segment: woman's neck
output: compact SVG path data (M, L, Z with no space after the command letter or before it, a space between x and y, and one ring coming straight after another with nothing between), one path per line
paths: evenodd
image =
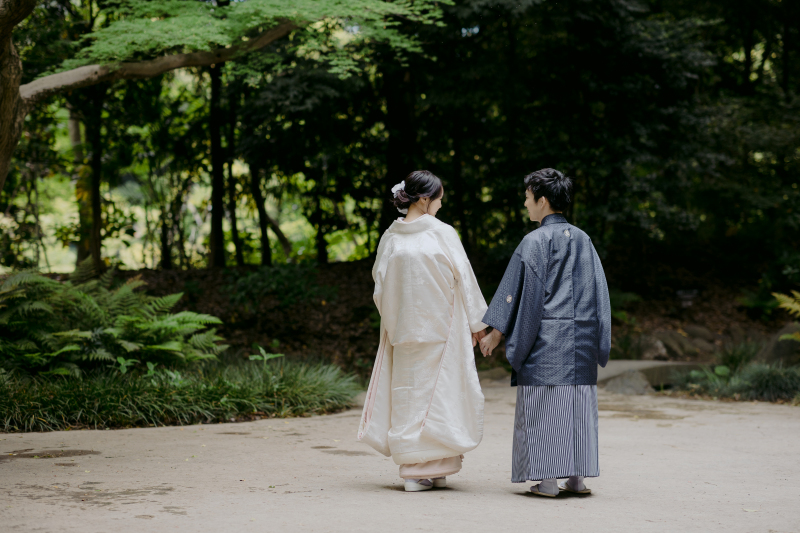
M413 204L409 208L408 212L403 220L406 222L411 222L427 214L427 213L423 212L420 208Z

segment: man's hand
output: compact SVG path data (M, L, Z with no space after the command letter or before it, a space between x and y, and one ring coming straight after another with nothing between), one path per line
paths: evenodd
M486 335L486 334L485 330L481 330L472 334L472 341L473 349Z
M492 332L486 335L480 340L481 350L482 354L486 357L490 355L497 346L501 340L502 334L499 330L495 329Z

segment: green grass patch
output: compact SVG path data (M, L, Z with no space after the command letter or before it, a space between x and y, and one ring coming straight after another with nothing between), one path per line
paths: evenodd
M85 428L96 429L157 426L220 422L253 417L285 417L334 412L349 406L361 389L356 377L332 365L289 362L254 362L216 367L200 372L187 373L165 370L136 375L107 371L87 372L83 377L63 376L43 376L33 377L0 371L0 431L10 432L29 431L46 431Z

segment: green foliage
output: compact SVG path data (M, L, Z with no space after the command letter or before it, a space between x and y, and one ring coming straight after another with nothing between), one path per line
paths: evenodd
M187 364L215 358L226 346L217 343L221 340L208 325L222 323L217 317L190 312L170 313L182 295L176 294L158 298L148 296L142 291L136 291L145 284L136 278L112 289L113 270L94 279L91 263L83 262L67 282L59 282L32 271L25 271L0 277L0 366L38 373L78 374L84 370L110 363L122 373L141 361L174 365Z
M220 368L211 368L202 374L150 369L147 375L101 371L88 372L83 378L65 377L32 377L20 376L0 370L0 431L48 431L75 428L116 428L144 426L178 425L228 421L232 418L256 416L284 417L326 413L346 408L360 389L355 377L344 373L336 366L285 362L281 364L248 363Z
M641 336L633 333L626 333L612 338L612 344L609 356L610 359L637 360L641 357L642 349L642 345Z
M773 295L777 301L780 307L788 311L793 316L796 318L800 318L800 291L792 291L791 296L777 293L773 293ZM794 333L782 335L781 340L795 340L800 342L800 332L792 332Z
M792 401L800 394L800 367L789 367L785 368L779 365L749 364L740 367L735 370L725 365L720 365L692 371L679 386L679 388L695 393L717 397L732 398L738 400L781 401Z
M287 307L298 304L303 304L315 300L327 302L335 298L338 291L337 287L319 285L318 278L318 271L314 266L306 264L284 264L270 267L262 267L249 274L239 274L230 277L227 289L233 303L244 306L246 311L253 311L257 309L261 300L268 296L274 296L278 298L280 307Z
M235 45L285 21L291 22L301 28L296 35L296 51L302 55L327 60L335 71L342 73L352 71L356 64L352 54L366 43L377 42L387 43L398 51L419 51L418 40L400 34L397 29L401 19L425 24L435 23L440 17L439 4L446 5L450 1L418 0L386 1L382 0L295 0L288 2L277 0L249 0L245 2L234 2L222 7L194 0L161 0L157 2L142 2L138 0L119 0L113 4L114 18L106 25L84 36L84 45L75 58L65 62L62 68L72 68L94 62L106 64L172 53L207 50Z
M612 317L624 324L633 325L636 323L635 317L629 315L625 309L631 304L641 301L641 297L635 293L629 292L625 292L614 289L610 289L609 293Z
M723 346L716 356L720 364L735 373L755 359L756 356L762 347L762 344L755 342L744 342L740 343Z

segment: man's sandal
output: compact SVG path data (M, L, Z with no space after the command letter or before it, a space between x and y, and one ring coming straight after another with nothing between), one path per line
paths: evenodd
M559 483L559 489L572 493L579 494L591 494L591 489L585 487L584 484L584 489L580 490L575 490L570 486L568 481L565 481L563 484Z
M540 485L538 484L530 487L530 492L538 496L548 497L551 498L555 498L558 494L559 493L553 494L549 493L540 491L539 489Z

